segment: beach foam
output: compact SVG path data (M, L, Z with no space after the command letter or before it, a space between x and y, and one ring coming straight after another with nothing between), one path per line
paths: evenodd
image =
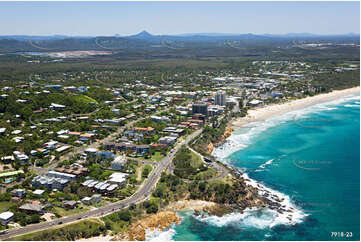
M346 107L358 107L359 109L360 105L352 104L347 104L343 106Z
M280 192L274 190L248 177L247 173L243 173L242 176L245 180L247 185L257 188L259 195L266 197L270 200L279 204L282 209L281 211L277 208L257 208L247 209L242 213L232 213L221 217L213 216L198 216L197 219L220 227L221 226L236 224L239 226L250 226L258 228L271 228L277 225L294 225L302 222L308 215L300 208L293 204L290 197ZM356 100L355 105L344 105L347 107L355 106L359 107L360 96L350 95L338 99L316 104L303 108L295 110L276 116L259 121L247 123L234 131L222 146L215 148L212 154L217 158L228 165L230 165L229 155L239 150L244 149L252 143L253 139L269 128L276 126L282 123L293 119L295 120L304 118L308 118L309 114L326 111L336 110L338 105L351 100ZM276 159L271 159L258 167L257 171L261 171L269 165Z
M155 231L146 230L146 241L173 241L172 239L176 232L174 228L174 226L173 225L170 229L162 231L160 230L153 230Z
M269 118L265 120L261 121L250 122L245 124L240 127L236 127L235 131L225 141L221 146L215 148L212 155L221 161L226 163L230 162L228 156L237 151L246 148L251 144L253 139L266 130L270 128L278 125L284 122L291 120L295 120L303 118L307 118L307 115L313 113L328 110L333 110L337 109L336 105L352 100L360 100L360 96L351 95L344 97L338 99L323 103L318 104L308 107L288 112L278 116Z
M272 159L270 160L269 160L265 163L259 166L259 168L262 168L263 169L267 166L272 164L272 162L276 159Z
M258 189L260 195L266 197L270 200L279 204L284 211L278 211L277 209L265 208L248 208L243 211L243 213L234 212L220 217L216 216L210 216L206 215L194 216L197 220L219 227L230 225L238 226L246 228L247 227L251 227L259 229L271 228L277 225L294 225L302 222L304 218L308 215L292 203L290 197L286 195L265 186L248 177L247 173L243 173L242 177L246 180L246 184Z

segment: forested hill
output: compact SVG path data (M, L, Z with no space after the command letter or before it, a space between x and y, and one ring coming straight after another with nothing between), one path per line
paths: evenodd
M102 50L119 51L124 50L149 51L161 49L167 49L180 51L198 48L203 49L229 48L233 49L252 48L264 48L272 46L279 47L284 47L301 46L308 43L326 44L330 43L339 45L352 44L359 44L359 35L345 35L325 36L304 34L282 35L265 35L243 34L238 35L216 34L196 34L174 35L153 35L145 31L138 34L124 37L114 36L82 37L72 37L59 35L55 36L28 36L24 35L18 36L0 36L0 53L23 52L69 51L84 50Z

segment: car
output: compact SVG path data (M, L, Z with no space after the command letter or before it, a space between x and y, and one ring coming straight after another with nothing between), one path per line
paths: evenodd
M64 222L60 221L58 223L59 225L63 223Z
M116 210L114 209L113 207L112 211Z
M77 220L80 220L81 218L82 217L78 217Z
M84 216L83 217L83 218L87 218L89 216L86 215Z

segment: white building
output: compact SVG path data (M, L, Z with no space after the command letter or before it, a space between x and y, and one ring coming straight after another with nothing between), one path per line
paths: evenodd
M218 91L215 96L215 105L224 106L226 106L226 93L223 91Z
M65 105L55 104L57 103L50 103L52 104L48 107L51 109L62 109L66 107Z
M126 184L126 179L128 178L129 174L125 173L120 173L120 172L118 173L114 173L108 178L110 178L108 182L114 184L118 184L116 185L122 186Z
M111 162L111 166L112 170L122 170L124 166L126 163L126 159L125 155L121 155L123 156L119 156L115 157L114 161Z
M0 220L2 225L6 225L12 221L13 221L14 217L14 213L13 213L9 211L5 212L4 212L0 214Z
M87 148L84 152L85 154L93 156L96 156L98 151L96 148Z

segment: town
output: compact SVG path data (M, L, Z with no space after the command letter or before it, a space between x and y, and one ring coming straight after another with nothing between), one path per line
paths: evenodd
M2 229L16 228L47 221L50 225L63 223L58 218L73 215L73 220L86 218L85 212L92 211L101 216L124 206L111 207L119 202L135 196L140 193L146 197L134 199L134 203L146 198L154 191L155 181L151 174L159 175L163 169L184 179L201 181L225 176L227 172L226 168L216 162L199 140L206 127L211 127L210 132L223 135L226 121L236 117L245 116L248 110L255 107L315 94L324 91L312 82L312 76L324 73L348 73L359 69L359 65L351 62L345 63L340 66L325 66L315 63L283 61L254 61L238 71L200 71L196 73L183 72L151 74L146 71L131 72L138 79L128 80L130 73L125 71L73 72L38 74L34 73L26 80L1 87L0 122L1 185L0 204ZM182 152L189 153L199 163L185 174L177 169L188 168L182 163L178 164L173 157ZM159 204L147 209L149 213L157 211Z

